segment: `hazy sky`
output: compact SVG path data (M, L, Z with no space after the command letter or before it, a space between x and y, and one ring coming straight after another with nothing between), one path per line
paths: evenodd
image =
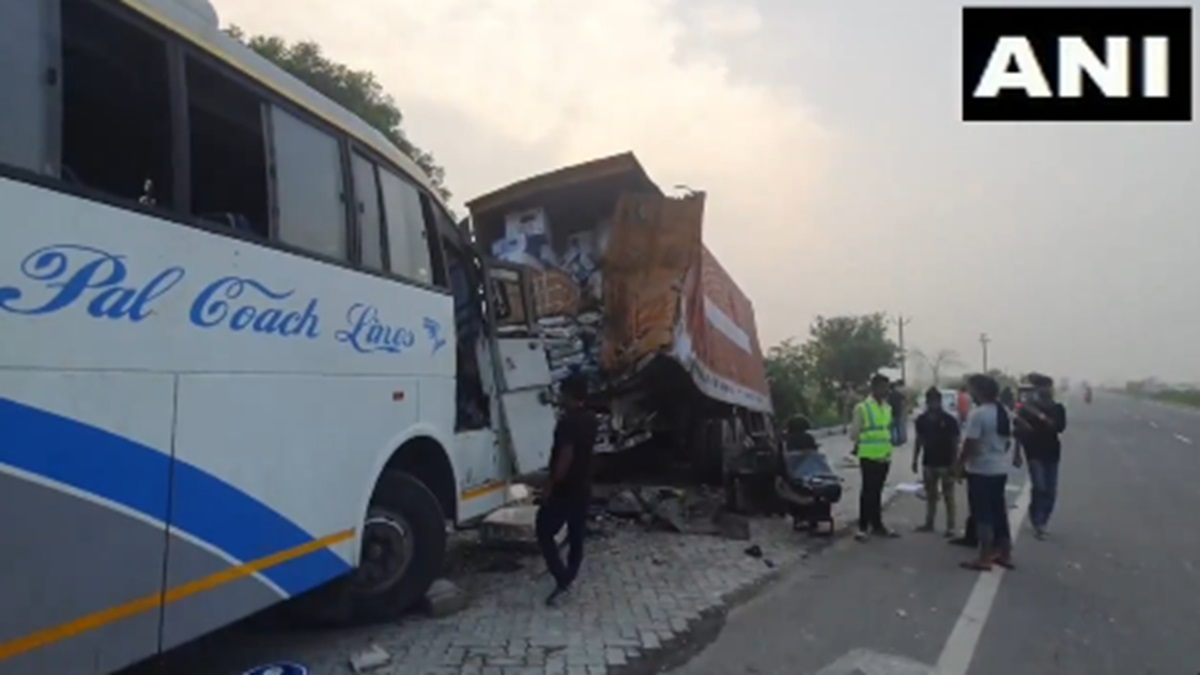
M315 39L338 61L375 71L406 113L405 131L444 165L457 203L537 172L621 151L634 150L660 185L685 184L710 191L705 240L754 301L764 348L790 335L804 336L814 315L884 311L912 316L907 343L926 350L953 349L978 368L981 331L989 333L992 365L1099 379L1152 375L1200 381L1200 129L1197 125L965 124L960 121L959 1L743 0L213 0L224 22L293 39Z

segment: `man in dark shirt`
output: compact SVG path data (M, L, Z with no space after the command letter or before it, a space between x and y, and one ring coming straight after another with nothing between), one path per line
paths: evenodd
M1022 406L1017 416L1017 436L1028 460L1031 485L1031 500L1028 514L1036 537L1043 540L1046 536L1046 527L1055 505L1061 455L1060 434L1066 429L1066 411L1063 405L1054 400L1054 383L1051 377L1039 374L1029 375L1029 382L1036 388L1032 399Z
M572 374L562 381L560 387L564 410L555 428L550 461L550 480L545 490L536 518L536 532L539 545L556 585L546 602L551 606L567 591L577 575L582 562L584 537L591 492L591 463L598 425L595 417L584 405L587 394L587 379L581 374ZM555 538L565 523L569 548L567 564L563 564Z
M1011 387L1012 386L1005 386L1001 392L999 402L1007 409L1011 411L1015 408L1016 402L1016 397Z
M946 526L945 535L949 538L955 537L955 476L954 465L959 442L960 430L957 419L943 409L941 392L934 386L925 392L925 410L915 421L916 436L911 470L916 474L919 460L924 450L922 473L926 496L926 521L917 531L932 532L935 528L935 519L939 497L945 500L946 516Z

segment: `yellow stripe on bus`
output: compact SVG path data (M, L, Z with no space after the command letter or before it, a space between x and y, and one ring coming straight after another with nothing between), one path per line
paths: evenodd
M36 632L0 645L0 661L8 659L99 628L221 586L353 538L356 530L350 529L228 569L195 581L121 605L100 611L55 627Z
M507 483L502 481L488 483L463 491L460 496L462 501L467 501L481 497L490 494L507 487Z

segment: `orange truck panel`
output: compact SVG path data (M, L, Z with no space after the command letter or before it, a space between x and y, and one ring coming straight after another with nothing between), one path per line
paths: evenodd
M605 334L602 364L608 372L625 372L635 368L652 355L666 353L680 361L706 396L767 413L772 409L752 303L702 242L703 194L681 198L624 194L618 203L604 263Z
M687 275L699 262L703 198L672 199L654 195L625 195L618 200L607 250L603 259L605 329L601 364L608 372L624 372L634 368L647 356L668 350L674 345L676 329L681 313L682 286Z

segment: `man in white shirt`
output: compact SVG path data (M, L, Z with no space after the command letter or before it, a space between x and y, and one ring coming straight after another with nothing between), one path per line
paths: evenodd
M1010 465L1021 466L1021 457L1018 450L1010 458L1012 422L1007 411L998 401L1000 389L996 380L985 375L974 375L968 380L971 396L976 405L969 415L963 432L964 440L959 462L966 473L971 516L975 523L979 548L979 558L961 564L965 569L988 572L994 563L1012 569L1012 539L1009 525L1006 492L1007 477Z

